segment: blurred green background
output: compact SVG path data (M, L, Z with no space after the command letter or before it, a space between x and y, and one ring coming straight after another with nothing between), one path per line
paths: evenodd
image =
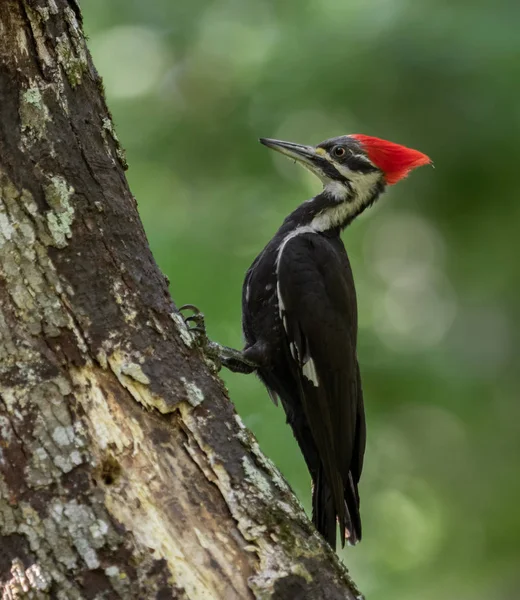
M232 346L241 347L240 302L243 273L294 206L316 193L320 186L304 170L256 143L260 135L311 144L344 133L363 132L415 147L433 157L436 169L423 168L392 189L343 234L357 281L360 316L360 358L368 416L369 438L361 490L365 540L343 554L355 579L370 600L480 600L512 600L520 597L520 426L519 366L520 206L518 189L520 116L520 3L515 1L478 2L466 0L226 0L182 2L167 0L82 0L89 42L130 166L128 174L155 257L170 279L176 304L192 302L204 309L211 338ZM308 508L310 497L310 480L281 409L276 409L255 377L223 373L238 411Z

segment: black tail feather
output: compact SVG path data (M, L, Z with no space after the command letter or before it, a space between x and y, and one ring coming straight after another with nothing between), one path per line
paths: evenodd
M336 547L336 538L337 524L336 511L332 494L329 486L327 482L322 468L320 466L318 473L313 489L312 502L313 506L312 519L315 526L320 533L334 550Z
M345 487L345 502L350 522L348 543L351 545L357 544L362 538L362 530L360 514L360 505L358 489L357 485L354 481L350 472L349 472L347 484Z
M334 550L336 549L337 513L333 497L322 468L320 467L313 489L312 504L312 519L316 528ZM340 530L340 537L342 548L345 544L345 540L348 535L348 545L355 545L361 540L362 534L361 522L359 508L359 497L357 486L349 473L348 481L345 490L346 525L347 532Z

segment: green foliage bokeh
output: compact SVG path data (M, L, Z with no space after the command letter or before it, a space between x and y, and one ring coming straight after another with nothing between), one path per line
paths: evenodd
M195 303L205 311L210 337L230 346L241 347L240 312L241 283L246 269L288 213L320 188L306 172L256 143L260 135L311 144L344 133L363 132L415 147L433 157L435 169L423 168L390 191L343 234L357 281L360 318L359 352L367 410L369 441L361 487L364 541L344 554L353 576L370 600L489 599L512 600L520 588L520 542L519 253L518 142L520 130L520 3L511 1L425 0L225 0L185 2L166 0L85 0L82 4L89 42L130 167L128 175L156 260L171 280L174 301ZM280 409L274 407L256 378L222 373L239 412L308 508L311 488L306 469Z

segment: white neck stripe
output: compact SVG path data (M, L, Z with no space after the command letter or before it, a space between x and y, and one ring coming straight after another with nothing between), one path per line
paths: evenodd
M330 181L324 186L324 190L337 201L337 204L323 210L314 217L311 223L311 227L317 232L322 232L342 226L348 219L352 215L357 214L364 204L369 201L373 194L376 186L382 175L378 172L366 174L358 174L348 170L348 184L343 184L337 181ZM344 175L347 176L345 171Z

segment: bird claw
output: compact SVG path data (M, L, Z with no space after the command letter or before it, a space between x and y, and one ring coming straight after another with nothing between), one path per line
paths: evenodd
M206 331L204 314L194 305L190 304L185 304L179 308L179 312L180 312L183 317L183 319L190 332L196 333L194 332L200 333L206 335ZM182 314L185 311L190 311L194 314L184 317ZM191 323L195 323L192 327Z
M220 370L221 366L218 349L218 345L213 342L208 338L206 328L204 314L194 304L186 304L178 308L188 329L197 344L202 350L204 354L214 365L217 370ZM183 311L191 311L193 314L186 316L182 315Z
M182 312L186 310L190 310L191 311L195 314L201 314L201 313L200 309L196 306L192 304L185 304L179 308L179 312Z

